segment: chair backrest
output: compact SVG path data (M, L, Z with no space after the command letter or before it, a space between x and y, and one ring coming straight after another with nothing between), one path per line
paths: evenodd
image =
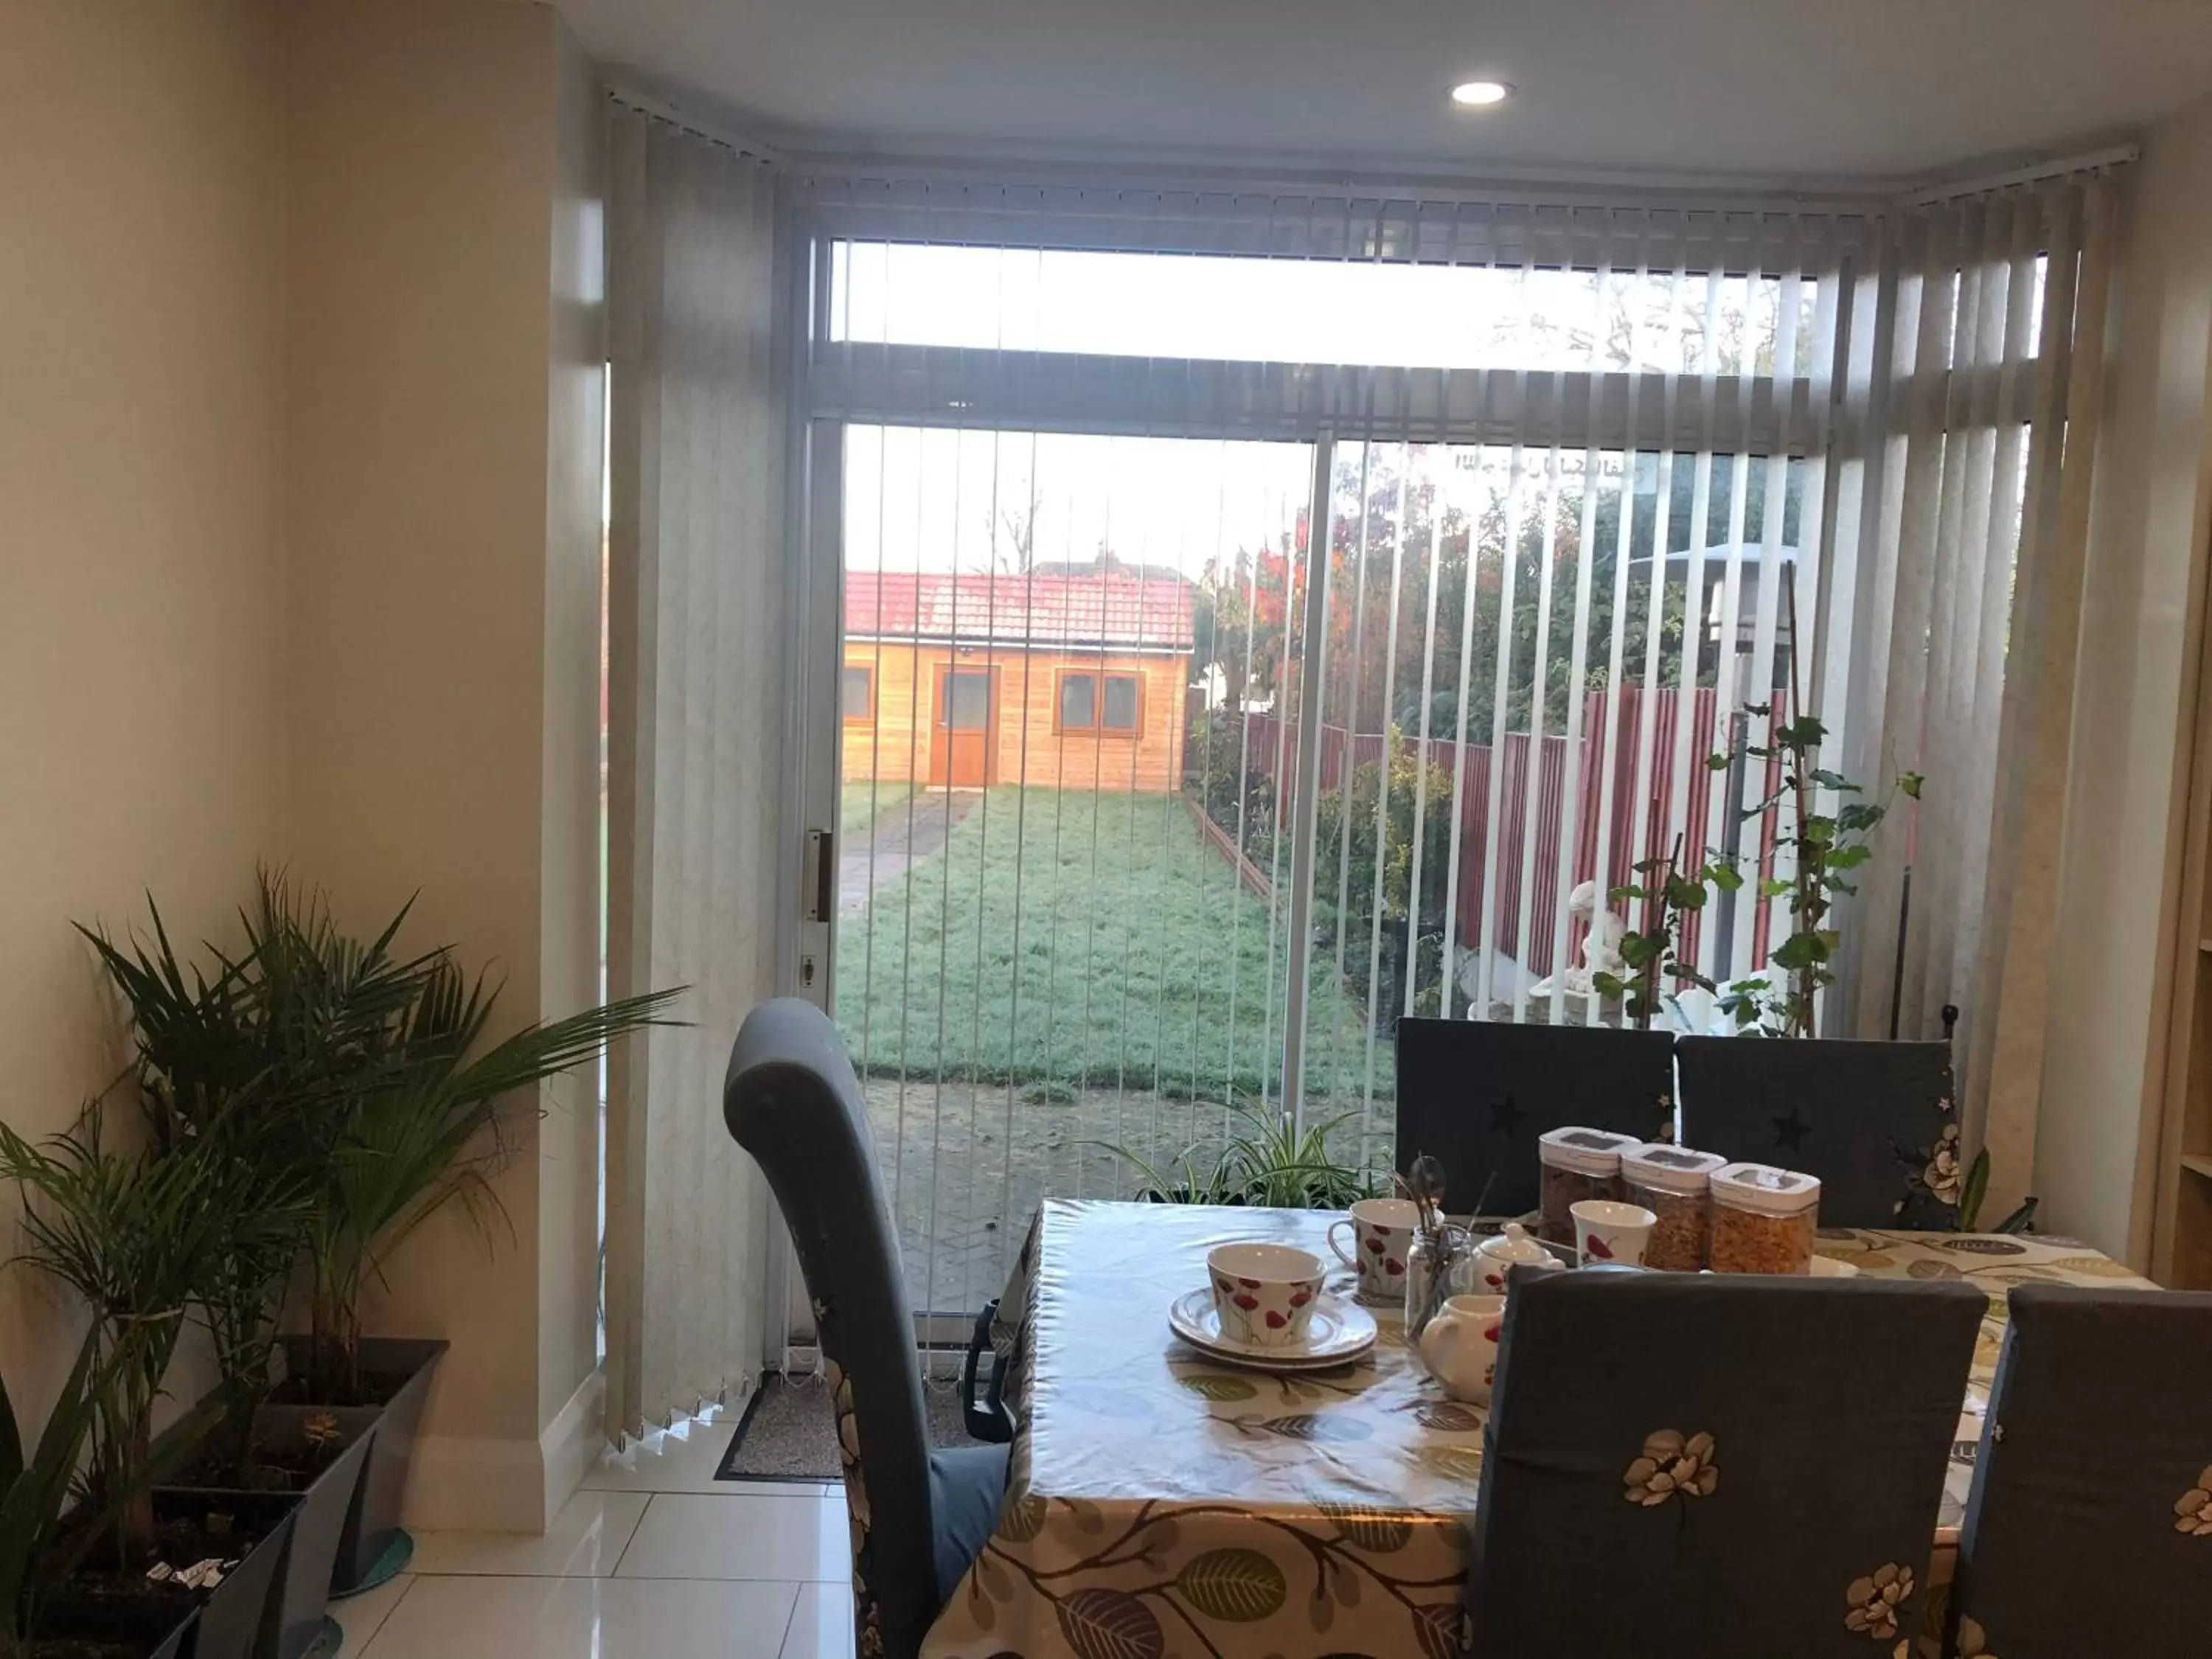
M2212 1295L2024 1285L2011 1292L2009 1324L1992 1390L1961 1540L1950 1613L1959 1654L2021 1659L2212 1652Z
M808 1290L836 1409L854 1543L854 1587L861 1652L880 1652L893 1659L915 1654L941 1605L936 1586L927 1431L914 1348L915 1336L891 1215L878 1177L863 1097L836 1026L809 1002L781 998L755 1008L737 1036L725 1080L724 1112L730 1133L761 1165L788 1224Z
M1964 1170L1960 1160L1949 1044L1943 1042L1783 1040L1684 1036L1676 1043L1684 1143L1698 1149L1811 1174L1822 1181L1820 1217L1823 1225L1942 1230L1954 1227Z
M1518 1214L1536 1207L1539 1194L1538 1137L1553 1129L1577 1124L1650 1139L1673 1121L1673 1039L1665 1032L1407 1018L1396 1028L1396 1166L1402 1173L1420 1152L1441 1158L1447 1173L1446 1209L1456 1213L1472 1212L1488 1184L1482 1208L1489 1214Z
M1968 1285L1596 1272L1535 1273L1516 1269L1505 1314L1483 1468L1468 1590L1474 1659L1574 1659L1631 1654L1650 1659L1887 1659L1917 1631L1946 1469L1985 1297Z

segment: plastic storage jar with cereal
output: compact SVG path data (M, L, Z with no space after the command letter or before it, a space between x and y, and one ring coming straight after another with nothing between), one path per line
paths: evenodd
M1817 1226L1820 1182L1811 1176L1751 1163L1736 1163L1717 1170L1711 1176L1712 1213L1708 1258L1710 1267L1720 1273L1808 1275L1811 1271L1813 1238Z
M1622 1196L1620 1154L1642 1144L1634 1137L1589 1127L1569 1126L1548 1132L1539 1138L1540 1185L1539 1237L1547 1242L1572 1246L1577 1234L1571 1212L1573 1203L1590 1199L1620 1200Z
M1662 1271L1697 1272L1705 1265L1711 1214L1710 1177L1729 1162L1723 1156L1662 1144L1646 1144L1622 1153L1622 1176L1627 1201L1650 1210L1658 1218L1645 1252L1644 1266Z

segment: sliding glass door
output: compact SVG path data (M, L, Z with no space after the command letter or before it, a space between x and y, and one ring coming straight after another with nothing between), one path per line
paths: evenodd
M1392 1159L1395 1030L1404 1017L1619 1023L1623 1007L1598 987L1622 930L1648 926L1651 861L1729 863L1746 880L1691 919L1681 958L1719 982L1765 970L1786 819L1765 741L1790 696L1835 702L1858 647L1852 542L1827 508L1834 379L1851 289L1829 234L1608 222L1594 240L1570 216L1476 225L1465 259L1424 258L1425 228L1337 240L1333 258L871 239L837 231L874 210L825 213L814 238L810 349L799 376L809 548L806 816L819 831L798 977L836 1016L860 1069L915 1303L945 1338L997 1289L1040 1198L1215 1194L1231 1143L1315 1129L1337 1161L1379 1174Z
M1284 694L1302 647L1291 593L1303 582L1309 446L851 423L837 428L840 617L836 906L828 998L859 1068L917 1309L957 1314L996 1292L1009 1243L1043 1195L1119 1197L1207 1178L1242 1113L1279 1106L1290 944L1285 931L1288 848L1276 824L1271 772L1294 745Z

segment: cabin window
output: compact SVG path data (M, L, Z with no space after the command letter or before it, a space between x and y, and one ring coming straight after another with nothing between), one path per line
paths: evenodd
M1060 731L1133 738L1140 735L1142 704L1140 676L1132 673L1095 673L1088 672L1064 672L1060 681L1059 721Z
M873 672L869 666L848 665L842 667L841 687L842 716L847 721L864 721L872 718L873 712Z

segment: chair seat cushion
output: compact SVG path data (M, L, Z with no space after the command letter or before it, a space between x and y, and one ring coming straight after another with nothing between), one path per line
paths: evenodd
M933 1535L932 1541L934 1575L940 1603L948 1601L994 1530L1006 1487L1011 1448L1004 1444L931 1450L928 1461Z

